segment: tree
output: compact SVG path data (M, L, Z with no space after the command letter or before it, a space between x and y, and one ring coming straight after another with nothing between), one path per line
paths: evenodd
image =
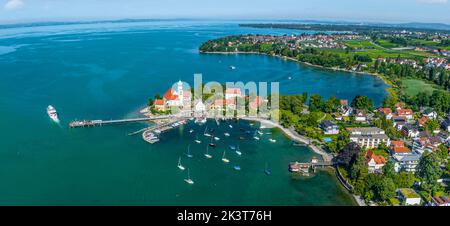
M354 163L357 157L361 151L361 149L358 144L354 142L351 142L346 145L345 146L339 154L338 157L339 162L348 168Z
M367 97L368 96L362 96L358 95L352 100L351 105L352 107L357 109L366 110L372 110L373 108L373 104L372 100Z
M437 180L441 177L442 173L442 171L440 168L440 162L438 156L434 153L430 153L428 154L424 154L420 160L418 165L417 167L416 176L420 178L422 182L421 187L425 190L431 193L433 193L439 189L439 186Z
M383 171L383 175L386 177L390 178L394 178L396 174L394 167L395 167L393 161L389 160L383 167L382 169Z
M309 106L309 110L312 112L316 112L321 110L323 106L323 104L322 97L318 94L312 94L310 98Z
M376 193L375 193L381 201L386 201L390 199L391 198L395 197L395 193L396 187L392 179L387 177L383 177L376 186Z
M428 120L425 124L425 128L427 131L432 132L438 129L439 129L440 125L438 121L436 120Z
M396 177L394 181L398 188L409 188L413 186L416 181L416 178L413 173L407 172L400 172Z

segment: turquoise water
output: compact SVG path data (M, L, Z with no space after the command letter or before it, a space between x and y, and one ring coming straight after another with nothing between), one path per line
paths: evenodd
M161 142L154 145L147 144L138 136L125 135L141 128L146 124L133 124L82 129L69 129L66 124L73 119L105 119L131 117L156 93L164 93L168 86L179 79L192 83L194 73L202 73L205 81L280 81L280 91L285 94L307 92L350 99L357 94L367 95L379 103L386 94L384 82L372 76L326 71L271 57L251 55L228 56L198 54L197 47L205 40L231 34L259 33L284 34L292 31L239 28L236 24L196 22L149 22L145 23L102 24L0 29L0 118L1 137L0 148L0 205L351 205L354 203L330 173L322 172L311 178L295 179L286 171L289 161L308 161L314 154L306 147L294 147L290 141L277 131L259 141L238 139L240 128L255 130L244 121L231 132L234 137L226 138L222 135L227 126L218 127L222 139L215 150L211 150L214 158L207 161L202 155L208 141L205 136L203 144L192 143L195 135L187 132L192 125L199 134L205 129L190 124L163 134ZM189 187L185 182L186 172L180 172L176 166L178 159L186 150L190 142L193 159L183 159L185 166L189 167L195 184ZM241 157L228 153L231 163L226 166L219 157L229 144L239 144L243 153ZM61 124L53 124L45 113L47 104L53 104L60 114ZM269 163L272 173L269 177L263 173L265 162ZM278 143L269 143L267 139L273 135ZM241 165L242 171L232 170L235 164ZM228 65L235 65L237 70L229 70Z

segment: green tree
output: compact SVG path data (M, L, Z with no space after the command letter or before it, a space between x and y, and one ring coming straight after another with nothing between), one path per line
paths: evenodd
M428 154L424 154L420 160L418 165L417 167L416 176L420 178L422 182L421 187L424 190L430 193L434 193L435 192L439 189L439 185L437 181L441 176L442 175L442 171L440 168L440 162L438 156L434 153L430 153Z
M382 169L383 171L383 175L386 177L390 178L394 178L396 175L395 168L394 170L395 166L393 162L394 161L389 160L383 167Z
M318 94L312 94L310 98L309 107L309 111L314 112L321 111L324 103L323 104L322 97Z
M368 96L362 96L358 95L352 100L351 105L352 107L357 109L366 110L372 110L373 108L373 104L372 100L367 97Z

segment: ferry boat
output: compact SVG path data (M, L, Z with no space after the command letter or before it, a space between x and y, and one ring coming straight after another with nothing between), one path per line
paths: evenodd
M47 113L49 116L53 121L58 123L59 121L58 115L56 109L51 105L50 104L47 108Z

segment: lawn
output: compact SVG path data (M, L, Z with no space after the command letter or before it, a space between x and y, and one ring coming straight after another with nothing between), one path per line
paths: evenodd
M420 92L426 92L431 94L434 90L438 89L436 86L436 85L428 83L422 80L416 79L403 79L402 82L402 84L405 88L405 94L409 96L414 96L418 94Z

